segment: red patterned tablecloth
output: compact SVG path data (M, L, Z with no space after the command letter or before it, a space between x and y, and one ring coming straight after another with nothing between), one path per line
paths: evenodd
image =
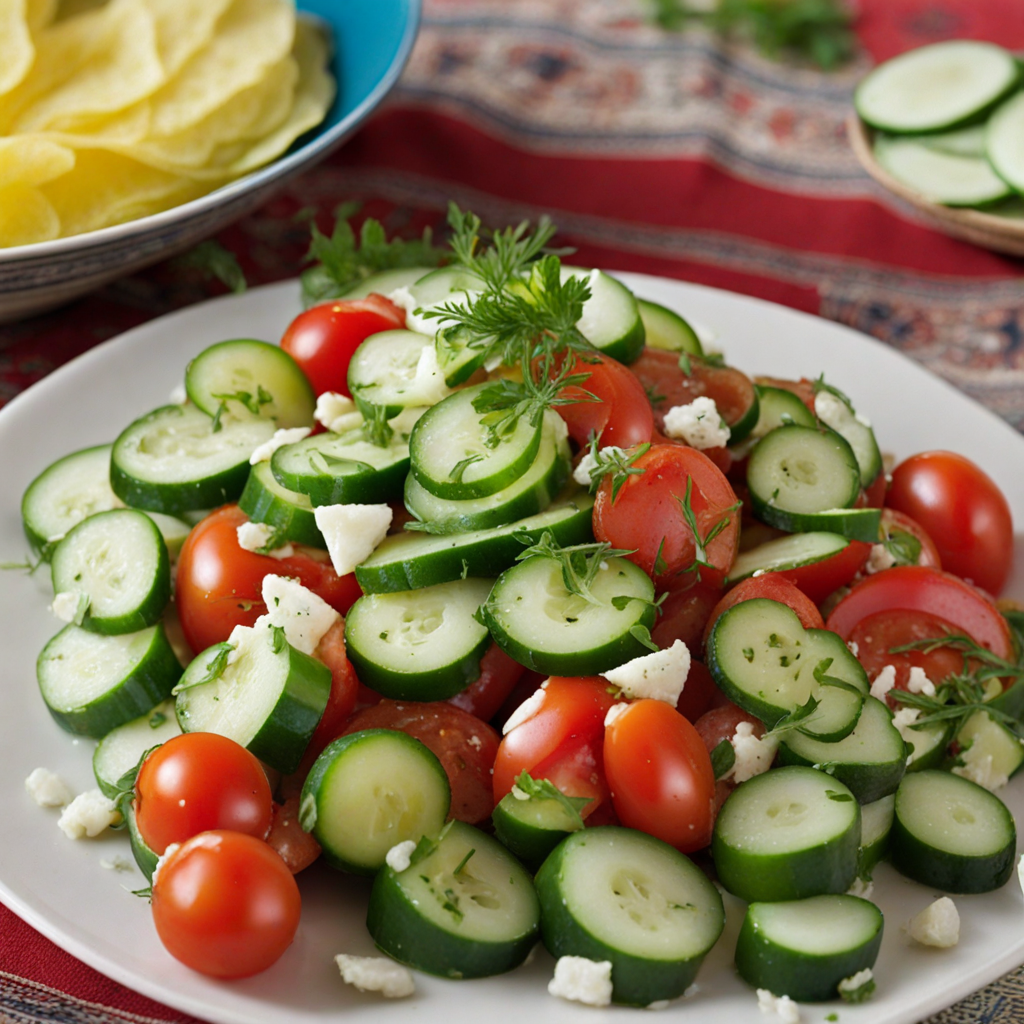
M583 264L666 275L752 294L833 319L880 338L955 384L1017 427L1024 430L1024 299L1018 262L939 235L862 173L844 137L851 88L872 62L920 44L952 37L988 39L1016 49L1024 49L1024 5L1018 0L860 0L858 27L862 48L855 62L834 75L770 61L743 46L727 46L700 28L672 35L646 22L647 0L426 0L421 34L404 77L385 107L339 154L290 185L264 208L218 236L239 257L251 285L295 276L306 250L308 230L294 215L313 205L325 230L338 203L355 198L393 232L418 232L425 224L441 225L449 197L495 224L549 212ZM0 330L0 401L5 401L79 353L139 323L223 291L194 272L168 262L120 281L74 305ZM106 979L59 950L0 905L0 1022L190 1021ZM1024 1020L1024 982L1016 973L933 1019L935 1024L1007 1024Z

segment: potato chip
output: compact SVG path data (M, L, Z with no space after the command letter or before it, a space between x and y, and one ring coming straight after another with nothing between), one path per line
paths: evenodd
M74 130L76 120L123 110L157 90L166 80L157 45L155 20L143 0L111 0L98 14L107 19L97 27L93 14L86 14L58 24L38 35L40 59L44 59L47 52L47 37L59 33L79 43L81 50L89 47L91 34L98 31L104 35L103 44L78 66L73 78L40 96L19 114L12 126L14 132L28 132L49 129Z
M153 17L156 27L158 51L166 76L171 78L202 48L210 44L217 28L217 22L230 6L231 0L145 0L146 6Z
M75 163L75 154L72 149L36 136L16 136L0 139L0 190L15 185L39 185L55 179L71 170Z
M51 24L57 15L58 5L57 0L26 0L25 15L27 23L31 32L36 33Z
M26 0L4 0L0 5L0 94L8 92L21 82L31 67L35 53L27 19Z
M196 54L154 97L154 117L151 131L154 136L173 135L202 120L239 92L257 83L266 74L266 69L282 60L291 50L294 38L294 9L279 0L235 0L218 23L216 34L210 44Z
M29 186L14 185L0 190L0 248L31 244L48 241L58 237L62 231L58 214L40 190Z

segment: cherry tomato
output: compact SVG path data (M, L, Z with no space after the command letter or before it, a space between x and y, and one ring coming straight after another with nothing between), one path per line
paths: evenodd
M578 386L565 387L560 394L561 399L579 398L575 403L556 406L556 410L567 425L570 437L581 446L587 445L592 434L598 437L600 446L631 447L651 440L653 425L652 408L642 384L631 371L614 359L600 354L586 356L586 361L577 358L573 373L587 374L587 380ZM600 401L594 402L589 395L597 397Z
M270 573L296 578L343 614L362 593L352 573L341 578L335 573L326 552L296 545L294 556L280 559L245 550L238 545L237 528L249 519L236 505L227 505L210 514L192 529L181 550L176 579L175 600L185 638L195 653L227 639L235 625L251 625L267 610L261 596L263 577Z
M681 368L679 354L667 351L645 348L640 357L629 368L637 377L650 397L656 431L664 432L664 416L671 407L691 403L695 398L705 396L713 399L722 418L729 425L737 423L750 408L756 398L752 381L740 371L730 367L716 366L697 356L689 356L689 374Z
M594 535L600 540L633 552L627 557L654 578L659 587L680 587L680 576L694 569L698 553L692 528L688 525L683 507L689 480L691 488L690 504L711 570L700 569L701 580L718 581L733 563L738 548L740 516L735 492L719 469L699 450L677 445L654 445L632 464L642 472L628 477L612 500L612 478L606 475L599 486L594 509Z
M720 587L704 581L699 581L689 588L669 591L660 609L660 615L651 631L654 642L661 648L669 648L676 639L682 640L692 653L700 651L706 623L722 594Z
M303 830L299 822L299 815L301 795L301 785L281 803L274 803L272 824L266 839L267 844L280 856L292 874L297 874L315 862L322 852L319 844L312 834Z
M862 492L861 499L857 504L861 506L872 507L881 507L884 505L888 487L888 483L885 473L880 471L874 480Z
M490 773L499 744L499 736L491 726L465 711L447 702L429 702L395 701L384 699L374 706L359 711L350 721L343 735L362 730L380 728L402 731L420 741L437 756L448 777L452 793L450 816L473 825L488 818L493 810Z
M965 457L946 451L932 451L913 456L895 467L886 500L888 506L913 517L934 541L944 568L995 595L1000 593L1011 571L1013 555L1013 525L1009 504L1000 489L984 471Z
M794 583L812 602L821 603L832 593L851 582L866 563L871 553L871 545L863 541L849 540L845 548L822 560L790 569L780 570L776 573Z
M148 846L157 854L163 854L169 844L181 842L199 833L215 829L226 829L264 838L271 826L272 802L270 786L259 760L245 748L230 738L215 733L193 732L173 737L148 755L139 770L135 785L135 813L138 830Z
M921 525L909 516L892 508L883 508L881 513L880 540L906 550L912 547L915 540L920 547L915 564L942 569L941 558L934 542Z
M733 467L735 460L733 454L727 447L717 446L700 450L708 457L723 474L729 475ZM668 437L655 429L652 435L652 442L656 444L677 445L689 447L685 441Z
M292 942L299 922L301 903L298 887L286 864L265 842L252 836L232 831L210 831L194 836L165 858L152 883L152 914L157 931L167 951L185 965L205 975L226 979L247 977L265 969L278 960Z
M688 853L704 848L710 841L714 818L715 781L709 755L698 733L687 719L663 701L642 699L628 705L606 728L603 749L605 770L617 816L624 825L646 832Z
M693 659L682 691L676 703L676 710L691 722L695 721L708 711L717 699L723 699L710 671L703 662Z
M818 608L810 598L793 583L780 573L769 572L743 580L727 592L716 605L708 618L702 639L704 644L715 622L723 613L737 604L756 598L766 598L785 604L795 612L805 629L824 629L824 622Z
M405 312L381 295L372 294L366 298L358 300L336 300L312 307L297 316L287 328L281 341L281 347L291 354L308 378L317 395L329 391L349 395L347 376L349 363L357 347L370 335L384 331L405 327Z
M740 722L749 722L753 728L753 735L760 737L766 732L763 723L731 702L726 700L721 706L711 709L694 722L694 726L705 745L709 756L722 741L731 741ZM714 813L716 817L722 805L738 784L731 778L716 780Z
M481 660L479 678L458 694L449 698L448 702L484 721L490 721L500 709L519 680L527 670L503 651L493 642Z
M592 815L608 800L609 794L603 768L604 715L614 702L607 680L600 677L551 677L535 698L534 713L504 736L494 761L493 792L495 804L510 791L520 773L525 770L536 779L547 779L569 796L590 798L592 802L581 811L585 818Z

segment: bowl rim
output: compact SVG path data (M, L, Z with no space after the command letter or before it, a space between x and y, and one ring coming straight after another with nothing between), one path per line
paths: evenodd
M260 190L300 168L312 166L358 128L397 82L409 58L418 33L422 10L422 0L402 0L406 8L406 19L403 32L390 64L382 77L364 99L336 124L297 149L205 195L160 212L112 226L48 241L0 249L0 264L83 254L87 251L173 227L178 222L195 220L223 206L228 206L249 192ZM313 19L318 15L308 12Z

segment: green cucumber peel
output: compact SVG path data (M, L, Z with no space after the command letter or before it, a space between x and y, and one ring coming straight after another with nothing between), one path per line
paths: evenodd
M581 814L582 809L592 802L589 798L569 797L548 780L544 779L533 779L525 769L516 779L514 788L526 795L527 799L540 800L555 800L566 811L574 825L574 830L584 829L584 823ZM513 791L513 797L518 798Z

